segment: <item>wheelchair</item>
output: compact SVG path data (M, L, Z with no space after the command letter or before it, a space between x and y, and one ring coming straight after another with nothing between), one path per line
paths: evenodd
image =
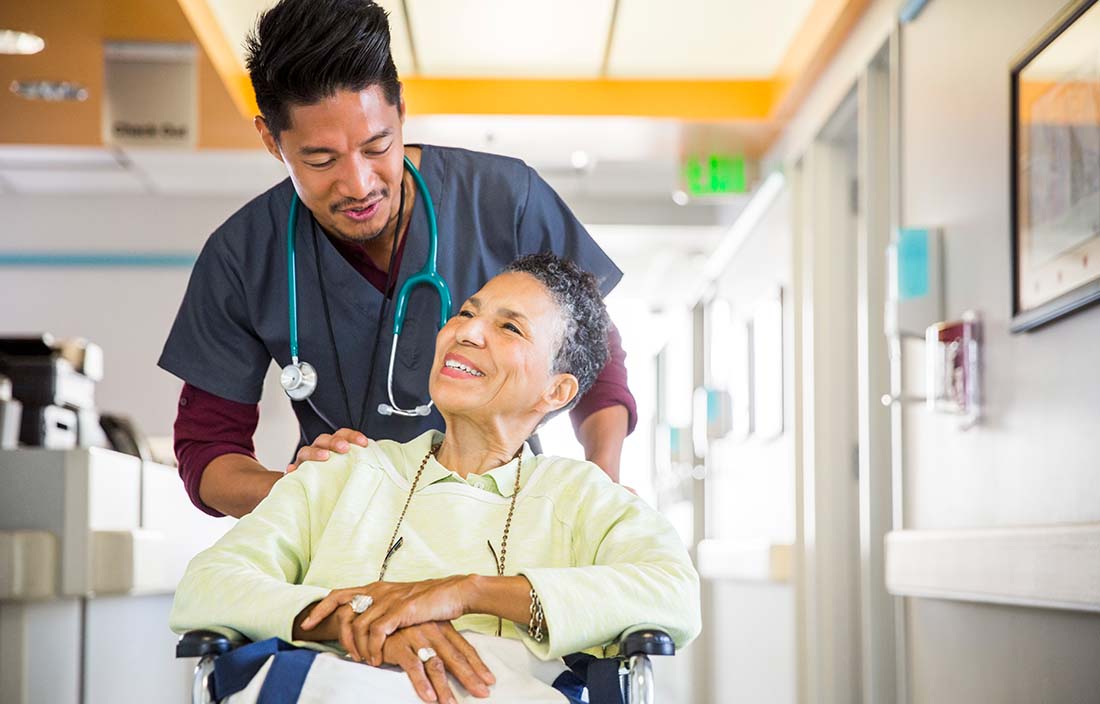
M675 646L671 637L664 631L657 629L641 629L626 632L619 640L618 673L620 700L624 704L654 704L655 695L652 666L649 656L671 656L675 654ZM249 641L235 641L219 633L205 630L196 630L184 633L179 639L176 648L176 658L198 658L194 673L192 689L192 704L212 704L212 683L215 658Z

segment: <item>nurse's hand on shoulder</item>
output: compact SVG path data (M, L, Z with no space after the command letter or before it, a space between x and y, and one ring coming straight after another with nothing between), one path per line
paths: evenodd
M287 473L295 471L304 461L323 461L328 459L331 451L340 454L346 454L354 444L365 448L371 441L360 432L349 428L342 428L333 434L324 433L318 436L311 445L302 447L297 453L295 461L286 468Z

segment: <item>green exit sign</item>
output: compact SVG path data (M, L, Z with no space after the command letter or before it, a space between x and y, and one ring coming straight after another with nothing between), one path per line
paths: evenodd
M690 157L685 160L684 173L686 189L690 196L722 195L744 193L746 189L746 166L744 157L711 155L704 157Z

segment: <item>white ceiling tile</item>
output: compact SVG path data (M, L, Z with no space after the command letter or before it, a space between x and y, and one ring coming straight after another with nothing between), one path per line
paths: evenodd
M245 66L244 45L244 40L254 27L260 13L275 4L275 0L209 0L208 4L223 33L237 56L241 67Z
M254 27L259 14L275 4L275 0L208 0L211 10L237 55L242 70L245 64L243 44L245 37ZM411 74L413 70L412 57L401 0L379 0L378 4L385 8L389 14L391 37L391 50L400 75Z
M435 115L408 118L404 132L405 142L449 145L511 156L522 159L533 165L570 165L574 151L584 151L591 162L666 159L679 159L681 126L673 121L638 118L609 117Z
M492 77L593 77L598 75L602 62L611 15L613 0L558 0L551 2L528 0L408 0L415 47L422 75L435 76Z
M621 0L610 54L609 75L614 77L647 78L767 78L774 74L792 39L813 4L812 0L682 0L674 5L662 0Z
M412 48L410 43L408 27L401 0L380 0L379 4L386 8L389 15L391 42L391 53L394 59L400 77L415 75L416 72L414 64Z
M134 193L147 191L147 187L133 172L124 170L63 170L42 168L40 169L8 169L0 170L0 179L7 183L15 193L26 194L68 194L91 193Z
M119 163L115 150L93 147L57 146L46 146L0 145L0 169L29 169L48 168L57 170L76 169L94 169L119 170L124 167Z

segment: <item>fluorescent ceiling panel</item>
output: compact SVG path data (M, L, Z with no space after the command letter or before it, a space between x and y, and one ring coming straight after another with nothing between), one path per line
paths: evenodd
M593 164L606 160L629 161L660 159L678 160L679 156L681 127L674 121L631 118L535 116L422 116L407 119L404 134L406 143L427 143L460 147L517 157L537 166L571 165L573 152L584 151Z
M139 171L155 192L165 194L192 195L253 196L264 191L288 176L285 167L264 150L206 150L199 152L187 152L175 150L131 149L125 152L134 169Z
M612 0L557 0L549 2L530 0L408 0L410 18L421 75L431 76L496 77L593 77L598 75L602 63L611 16Z
M38 169L30 170L6 169L0 171L0 177L14 192L24 194L69 194L92 193L134 193L148 191L146 185L131 171L69 170Z
M120 170L124 168L119 162L114 150L94 147L42 146L2 145L0 149L0 169L32 170L37 169L68 170Z
M245 37L253 29L259 14L275 4L275 0L208 0L209 5L223 32L237 54L242 68L245 66L243 46ZM378 4L382 5L389 13L391 37L391 48L399 73L404 74L413 72L412 55L408 39L408 34L400 0L379 0Z
M796 32L806 17L815 0L682 0L674 5L662 0L621 0L609 62L609 75L613 77L647 78L746 79L772 77Z

